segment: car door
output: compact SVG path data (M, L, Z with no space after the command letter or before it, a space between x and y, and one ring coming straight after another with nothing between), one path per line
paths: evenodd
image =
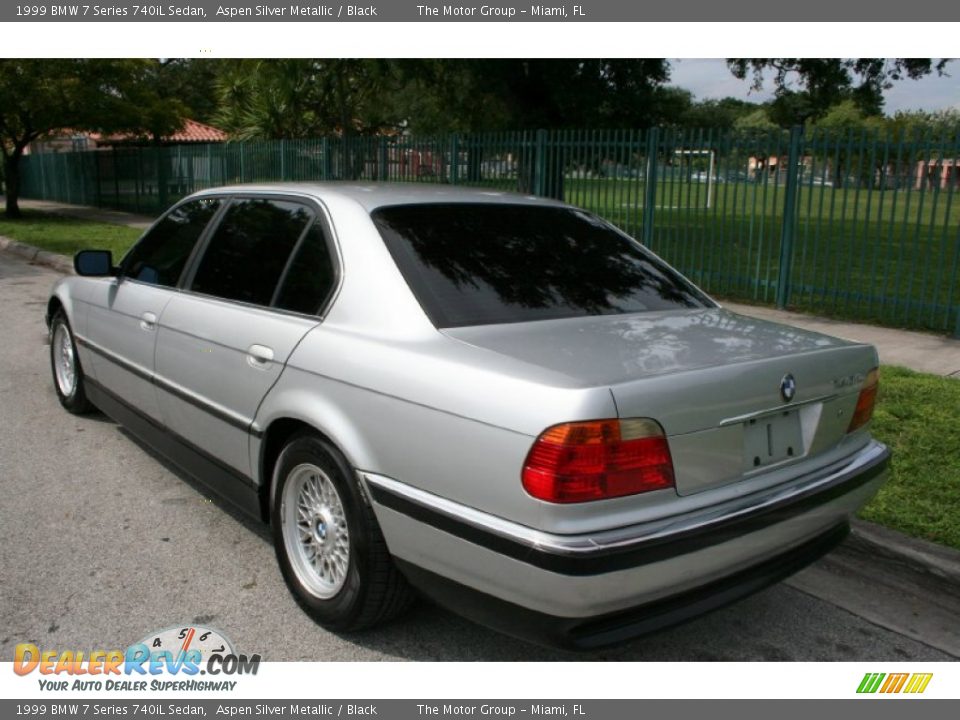
M222 203L220 199L203 199L183 203L173 208L148 230L122 261L119 276L94 283L91 292L85 334L79 341L91 351L93 375L99 384L137 411L155 420L161 419L153 383L154 357L158 320L172 297L189 257Z
M259 404L282 371L285 362L301 338L320 321L316 314L332 284L333 266L323 225L318 221L316 209L301 201L268 197L245 197L233 199L200 252L183 291L170 301L161 317L156 356L158 398L165 424L201 450L242 473L249 474L249 430ZM324 254L318 261L317 248Z

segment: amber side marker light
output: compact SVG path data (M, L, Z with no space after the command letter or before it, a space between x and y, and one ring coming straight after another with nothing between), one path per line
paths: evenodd
M648 419L607 419L561 424L548 428L535 441L528 454L522 472L522 485L532 497L554 503L575 503L619 497L675 487L674 470L667 440L662 428L656 421Z
M847 429L847 433L853 432L866 424L871 420L874 410L878 388L879 378L879 368L874 368L868 374L859 395L854 411Z

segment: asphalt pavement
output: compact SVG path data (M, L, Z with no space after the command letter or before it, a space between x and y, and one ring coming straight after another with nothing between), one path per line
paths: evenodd
M48 292L58 273L0 250L0 606L0 658L12 658L15 644L29 641L44 648L97 649L124 647L159 629L193 622L221 630L242 653L258 652L267 660L767 660L953 660L960 654L938 637L936 625L922 623L923 617L951 618L951 611L922 596L912 600L909 609L898 609L895 599L872 615L842 596L874 595L869 582L877 570L860 568L861 592L835 587L845 572L820 563L791 585L782 584L693 622L616 648L588 654L572 654L533 646L489 631L425 602L389 626L350 637L324 631L300 611L281 581L267 530L228 511L181 473L135 441L122 428L100 414L77 418L60 409L51 383L44 312ZM909 628L883 618L912 612Z

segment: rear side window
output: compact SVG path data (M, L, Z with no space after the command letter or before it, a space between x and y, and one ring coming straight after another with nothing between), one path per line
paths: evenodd
M316 314L326 302L332 292L335 282L335 267L323 227L318 221L311 228L296 250L279 288L274 303L276 307L306 314Z
M168 286L176 285L194 246L208 224L220 207L221 199L201 199L182 204L169 212L135 245L123 261L124 275L139 281Z
M304 205L280 200L264 199L243 199L233 201L211 238L195 273L190 290L227 299L263 305L269 305L293 248L313 219L313 212Z
M699 290L634 241L588 213L566 208L492 204L423 204L378 208L372 217L398 267L434 325L440 328L585 316L644 312L682 308L713 307L713 303Z

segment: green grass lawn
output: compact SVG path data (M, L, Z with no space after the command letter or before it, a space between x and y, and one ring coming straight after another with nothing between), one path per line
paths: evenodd
M956 243L960 226L960 192L901 189L840 188L808 182L798 188L793 244L790 307L802 311L889 326L953 333L960 325L960 244ZM780 268L785 186L771 182L724 182L714 184L707 208L707 185L669 172L659 177L655 195L654 228L649 247L711 293L745 301L771 303L775 300ZM642 236L646 184L639 178L569 178L564 181L564 199L604 217L638 238Z
M960 246L956 243L960 219L960 193L880 190L807 186L799 188L793 244L790 305L795 309L896 327L954 332L960 303ZM663 181L658 187L651 248L710 292L745 300L774 302L780 270L784 187L772 184L728 183L716 185L711 207L707 209L705 184ZM638 237L642 232L642 182L622 181L582 180L565 189L568 200L593 210Z
M113 251L114 261L118 260L144 231L135 228L53 215L35 211L25 210L21 220L9 220L0 215L0 235L49 251L71 256L79 250L86 249L104 249Z
M881 370L879 399L872 426L873 435L893 449L892 476L876 497L861 513L861 517L913 536L960 549L960 380L919 373L898 367L884 366Z

